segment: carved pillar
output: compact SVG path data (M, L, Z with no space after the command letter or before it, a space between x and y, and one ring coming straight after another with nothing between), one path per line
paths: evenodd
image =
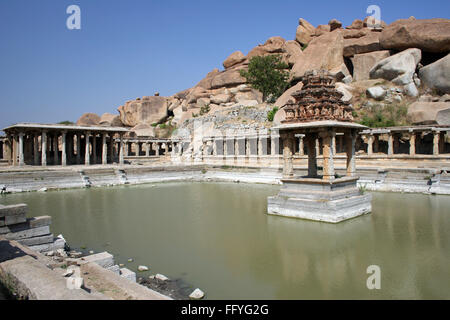
M119 151L119 164L122 165L124 164L124 147L123 134L120 134Z
M47 166L47 132L45 131L43 131L41 137L41 145L42 143L41 150L42 148L41 157L41 165L43 166Z
M388 136L388 154L389 156L394 154L393 140L393 136L392 133L389 133Z
M368 144L367 153L369 156L373 155L373 148L374 136L371 134L369 134L368 137Z
M90 165L90 131L86 131L85 134L85 165Z
M304 156L304 137L305 137L304 135L300 135L299 138L299 154L300 156Z
M356 168L355 163L356 159L355 158L355 152L356 136L357 136L355 131L351 130L350 132L346 133L345 137L346 141L347 164L347 176L354 176L356 172Z
M102 136L102 164L105 165L107 164L107 142L106 133L103 133Z
M19 166L23 166L25 165L24 156L24 136L25 134L21 132L18 136L19 136L19 146L18 150L19 156Z
M416 135L414 132L410 134L410 141L409 139L410 147L409 152L410 156L415 156L416 152Z
M334 153L333 154L335 139L335 134L334 130L328 130L330 131L321 132L320 135L322 139L323 143L323 179L330 181L335 179L335 174L333 157Z
M283 143L283 158L284 162L283 169L283 177L286 178L291 178L294 176L293 161L294 146L295 140L293 134L284 134L282 135Z
M66 131L62 131L61 140L62 138L62 149L61 164L62 166L66 166L67 164L67 154L66 137ZM69 153L70 155L70 152Z
M76 136L77 143L76 146L76 158L77 164L81 164L81 134L77 133Z
M439 148L440 132L436 131L434 132L433 133L433 155L439 155Z

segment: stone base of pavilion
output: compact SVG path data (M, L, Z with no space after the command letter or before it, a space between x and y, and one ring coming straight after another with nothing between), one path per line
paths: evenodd
M345 177L330 181L314 178L304 178L282 179L283 184L278 195L273 197L268 197L268 213L274 215L318 221L332 223L337 223L363 215L370 213L372 209L371 204L372 196L369 194L362 194L357 185L358 177Z

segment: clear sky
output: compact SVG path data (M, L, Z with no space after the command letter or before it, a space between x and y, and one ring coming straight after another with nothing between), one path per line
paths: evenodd
M0 128L19 122L34 122L51 123L67 120L76 121L84 112L93 112L100 115L106 112L117 113L116 108L128 100L158 92L167 96L193 86L214 68L223 69L222 62L232 51L241 50L245 55L252 48L272 36L281 36L288 40L294 39L299 17L304 18L314 25L327 24L330 19L336 18L348 26L356 18L365 18L368 5L378 5L381 9L381 19L388 23L400 18L414 16L419 19L440 17L449 19L450 1L446 0L345 1L253 0L232 0L222 1L190 0L0 0ZM81 9L81 30L67 30L67 6L77 4Z

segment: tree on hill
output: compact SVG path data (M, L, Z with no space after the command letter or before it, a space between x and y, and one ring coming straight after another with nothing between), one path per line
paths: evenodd
M241 76L245 78L250 85L255 89L259 90L263 95L263 101L275 102L277 98L281 96L288 87L288 73L286 70L289 66L282 61L281 55L268 55L266 56L256 56L251 58L249 62L248 71L244 70L240 71Z

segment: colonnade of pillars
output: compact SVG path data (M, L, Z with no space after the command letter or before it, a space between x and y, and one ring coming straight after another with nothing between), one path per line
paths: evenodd
M163 155L166 156L170 155L175 148L176 142L172 141L155 141L157 140L136 141L125 139L124 142L124 153L125 157L129 157L135 155L133 156L140 157L159 156Z
M292 133L282 133L283 149L283 178L290 178L294 176L293 159L296 147L296 137L299 137L299 144L300 154L304 156L304 146L306 145L308 160L308 178L318 178L318 172L317 159L321 149L323 154L323 173L322 180L335 180L334 157L337 151L336 144L337 132L333 129L329 129L316 132L311 132L299 135L295 135ZM355 149L357 137L356 131L350 129L343 133L339 133L338 139L341 140L341 147L345 146L345 151L347 158L347 176L354 176L356 171L355 162ZM319 138L322 143L322 147L319 146Z
M105 164L112 163L117 160L120 164L124 163L123 141L121 135L118 143L116 143L114 137L115 133L101 133L86 131L85 132L51 131L44 130L39 132L21 132L9 134L4 143L6 148L5 152L12 165L17 166L22 166L26 164L46 166L51 164L65 166L71 164L83 164L87 165L96 164Z
M418 132L411 131L407 132L396 132L364 133L361 135L367 139L367 155L370 156L376 153L385 153L390 156L397 154L409 154L410 156L414 156L418 154L428 154L439 155L445 153L445 135L446 131L440 131ZM381 146L381 135L387 135L387 150ZM428 135L432 135L432 140L431 147L429 141L423 142L423 137ZM400 140L407 141L408 143L407 149L400 144Z

